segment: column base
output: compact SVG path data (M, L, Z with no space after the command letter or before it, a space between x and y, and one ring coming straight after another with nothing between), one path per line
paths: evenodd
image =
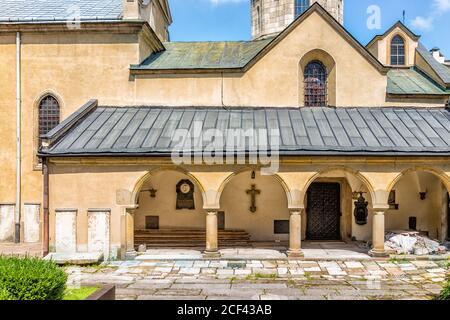
M214 251L204 251L203 253L203 257L207 259L217 259L221 257L221 256L218 250Z
M385 257L389 257L389 253L388 252L384 250L379 250L373 249L369 251L369 255L372 257L377 257L381 258Z
M304 254L302 250L288 250L287 253L288 258L291 259L299 259L304 258Z

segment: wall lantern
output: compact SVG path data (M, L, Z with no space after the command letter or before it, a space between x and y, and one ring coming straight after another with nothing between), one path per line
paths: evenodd
M427 195L427 190L424 192L419 192L420 198L421 200L425 200Z
M368 222L368 203L364 197L364 195L363 197L364 192L358 192L359 194L358 200L354 202L355 206L354 215L356 224L361 225L366 225Z
M157 190L153 188L149 190L150 196L152 198L156 198L156 196Z

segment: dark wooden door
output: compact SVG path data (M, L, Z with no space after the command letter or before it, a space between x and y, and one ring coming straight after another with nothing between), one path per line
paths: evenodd
M307 197L307 240L340 240L340 184L336 183L313 183L308 190Z

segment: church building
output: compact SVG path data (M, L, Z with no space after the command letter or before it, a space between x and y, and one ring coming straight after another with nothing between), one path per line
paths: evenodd
M102 253L105 259L135 258L138 248L196 248L209 257L220 257L221 248L275 248L301 260L304 242L329 241L368 243L372 256L387 257L384 239L387 231L415 230L442 242L450 236L449 202L450 180L450 69L422 44L420 37L399 21L363 46L344 26L344 0L251 0L252 39L247 41L172 42L168 31L172 18L168 0L8 0L0 9L0 135L1 139L0 204L0 242L42 243L43 253Z

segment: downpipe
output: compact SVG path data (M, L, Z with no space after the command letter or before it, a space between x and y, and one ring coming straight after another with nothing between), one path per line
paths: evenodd
M15 222L15 243L20 243L21 239L20 234L21 236L21 35L19 31L16 34L16 179Z

